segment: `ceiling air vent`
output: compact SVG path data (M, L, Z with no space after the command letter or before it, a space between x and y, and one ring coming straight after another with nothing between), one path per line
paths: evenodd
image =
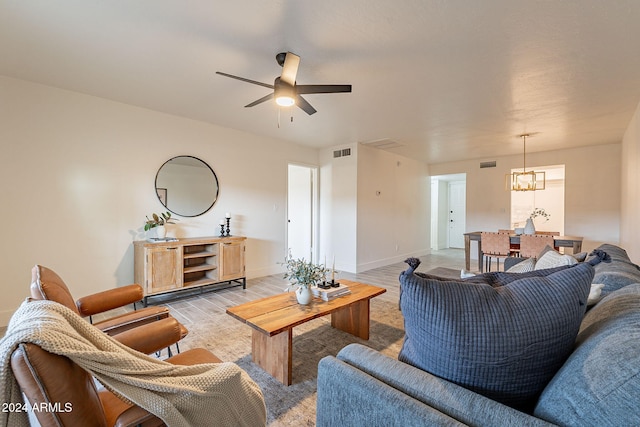
M384 138L386 139L381 139L362 142L360 143L363 145L384 150L401 147L404 145L392 139Z
M496 161L489 161L487 162L481 162L480 164L480 168L489 168L496 167Z

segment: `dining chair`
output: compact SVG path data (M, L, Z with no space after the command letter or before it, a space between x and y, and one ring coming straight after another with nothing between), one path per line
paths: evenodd
M508 233L492 232L482 232L481 235L482 253L485 263L485 271L491 271L492 258L496 258L497 270L498 272L500 268L500 259L505 259L510 256L511 252L509 235Z
M538 256L546 246L554 247L554 240L553 235L545 234L537 234L533 235L520 235L520 256L526 258L537 258Z
M510 255L515 257L519 256L520 250L519 252L520 245L516 243L512 244L510 242ZM499 233L515 234L515 230L513 229L499 229L498 232Z
M560 232L554 231L537 231L537 229L535 234L539 235L543 235L560 236ZM553 246L556 251L560 251L560 248L557 246L555 246L555 242Z

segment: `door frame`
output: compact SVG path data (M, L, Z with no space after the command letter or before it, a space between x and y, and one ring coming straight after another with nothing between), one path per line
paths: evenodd
M289 166L303 167L310 170L311 182L311 210L310 214L311 220L310 230L311 238L311 262L318 263L318 246L319 238L318 229L319 207L319 193L318 166L309 164L294 162L287 162L287 190L285 226L285 242L287 255L289 251Z
M449 244L449 217L448 182L453 181L463 181L466 185L467 177L467 173L457 173L459 174L435 175L430 177L431 183L431 245L430 243L431 250L436 250L448 248ZM466 199L465 202L465 224L464 228L466 231ZM447 188L445 192L442 187L446 184Z
M448 195L447 199L448 205L448 210L449 214L448 221L451 221L452 204L451 195L451 189L452 185L459 185L464 188L465 197L462 202L463 206L463 210L462 217L463 215L462 233L461 237L462 239L465 231L466 223L466 179L464 180L452 180L447 182L448 190ZM450 224L448 224L447 231L447 244L448 248L464 248L464 240L461 241L461 246L452 246L451 243L452 240L451 235L451 229Z

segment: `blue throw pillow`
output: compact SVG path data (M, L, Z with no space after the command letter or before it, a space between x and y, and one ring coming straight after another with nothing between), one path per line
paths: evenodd
M593 267L587 264L523 273L495 273L477 276L469 280L436 280L413 273L418 264L414 265L400 275L401 293L400 303L405 325L405 338L399 356L400 360L505 404L524 411L531 411L538 396L571 352L584 314L594 272Z

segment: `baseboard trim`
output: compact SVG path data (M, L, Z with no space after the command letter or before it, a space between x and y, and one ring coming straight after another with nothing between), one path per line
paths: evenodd
M386 266L395 263L402 262L408 258L413 257L418 257L427 255L431 253L431 249L421 249L423 250L416 251L378 260L360 264L356 265L356 273L360 273L372 269Z
M265 267L257 269L246 269L246 276L248 279L255 278L263 277L281 273L284 274L285 270L284 268L276 265L272 267Z

